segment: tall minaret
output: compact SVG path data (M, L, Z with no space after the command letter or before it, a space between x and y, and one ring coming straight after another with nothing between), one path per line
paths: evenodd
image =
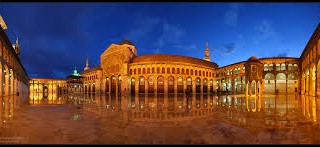
M90 69L89 66L88 61L88 57L86 57L86 67L83 69L86 70Z
M20 46L18 42L18 37L16 40L16 44L13 45L13 47L17 55L21 54L20 53Z
M210 60L209 53L208 42L206 42L206 44L205 55L204 60L208 61L212 61Z

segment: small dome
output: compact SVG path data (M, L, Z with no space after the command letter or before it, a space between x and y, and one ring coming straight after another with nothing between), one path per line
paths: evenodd
M123 44L133 45L134 47L134 44L128 40L123 40L123 41L118 44L121 45L125 45Z
M251 57L246 61L254 62L258 62L262 63L257 57L253 56Z

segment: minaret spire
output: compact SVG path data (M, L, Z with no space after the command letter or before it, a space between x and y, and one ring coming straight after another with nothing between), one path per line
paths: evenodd
M21 54L20 53L20 46L18 41L18 37L17 36L16 42L17 43L13 44L13 47L17 55Z
M208 40L206 43L205 55L204 60L209 61L211 61L209 55Z
M86 65L84 69L85 70L91 69L89 68L88 57L86 57Z

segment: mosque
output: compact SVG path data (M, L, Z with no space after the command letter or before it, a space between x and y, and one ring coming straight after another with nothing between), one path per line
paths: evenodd
M208 42L204 51L204 58L200 59L191 57L177 55L161 54L138 55L136 46L127 39L117 44L112 44L100 55L100 65L93 67L89 67L89 62L87 57L84 69L78 73L84 78L81 78L82 85L77 92L90 93L128 94L149 93L185 93L187 89L194 94L199 93L205 93L209 94L214 93L243 94L250 96L255 96L265 94L304 94L317 97L320 93L320 55L320 23L318 25L301 54L300 58L290 57L281 57L259 58L253 56L243 61L220 67L209 58L210 52ZM30 79L30 93L34 90L41 91L41 87L47 84L45 79ZM56 89L67 87L67 80L57 79L50 80L53 91L60 91Z

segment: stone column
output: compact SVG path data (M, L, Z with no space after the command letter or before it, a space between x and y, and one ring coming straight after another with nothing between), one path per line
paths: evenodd
M203 94L203 85L204 79L200 80L200 93Z
M252 96L252 82L253 81L249 82L249 95Z
M248 95L248 94L249 88L248 90L249 86L248 88L248 83L246 83L245 94L247 97Z
M148 89L149 83L149 79L147 80L145 80L145 94L148 94Z
M174 79L174 93L176 94L178 90L177 86L178 80L178 78L176 76Z
M157 76L154 76L154 93L157 94L157 88L158 90L157 86L158 84L157 80Z
M112 79L110 78L108 83L109 87L109 91L108 89L109 93L110 95L111 93L111 88L112 84L110 83L112 83Z
M183 93L185 93L186 88L187 90L187 84L186 86L187 80L188 79L184 79L183 82Z
M167 94L168 92L168 78L164 77L164 93Z
M138 78L139 79L135 78L136 79L135 82L135 94L137 95L139 92L139 83L140 79Z
M263 95L264 91L264 86L265 82L263 78L261 81L260 88L261 89L260 92L261 90L260 95Z

